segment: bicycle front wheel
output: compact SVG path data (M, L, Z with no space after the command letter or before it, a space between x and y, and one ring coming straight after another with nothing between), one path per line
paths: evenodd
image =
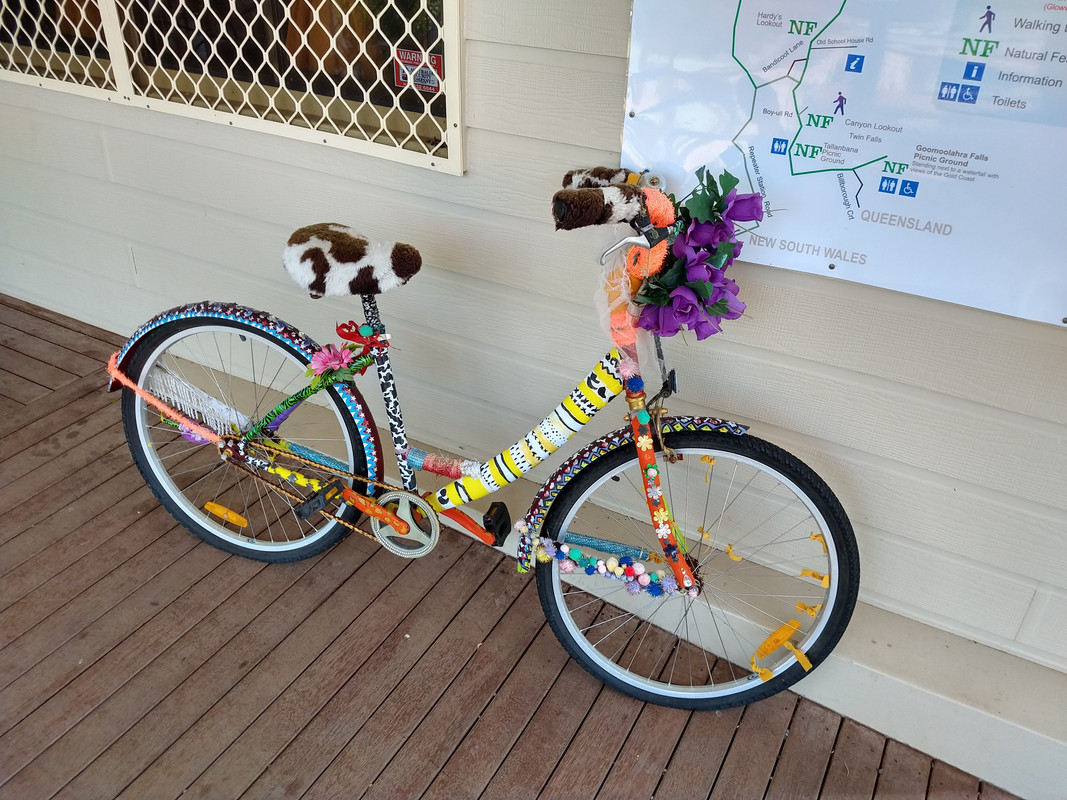
M189 530L215 547L253 559L274 562L294 561L320 553L343 539L350 529L318 513L298 513L297 508L315 493L315 482L322 486L344 473L367 476L367 456L358 431L336 387L316 394L285 411L259 435L247 442L246 451L271 467L242 469L222 461L218 448L164 418L131 389L123 390L122 406L125 435L142 476L165 508ZM125 372L138 385L190 419L224 436L240 437L289 396L307 385L308 356L281 336L235 320L192 317L166 322L145 335L130 358ZM358 511L334 498L325 509L341 519L354 523ZM353 479L345 478L343 484L353 486Z
M848 519L830 489L810 468L783 450L754 437L699 430L664 434L664 443L671 453L658 455L663 500L673 513L681 548L697 576L700 587L691 592L676 584L651 523L634 442L596 457L569 481L549 508L540 538L567 545L537 567L537 584L544 612L558 638L575 660L604 683L638 699L678 708L715 709L750 703L784 690L825 659L844 631L856 602L859 576L858 548ZM624 573L612 578L612 566Z

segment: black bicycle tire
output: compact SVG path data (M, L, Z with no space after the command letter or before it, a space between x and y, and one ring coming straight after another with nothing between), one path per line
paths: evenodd
M338 522L327 522L322 526L326 533L317 535L307 545L275 550L244 547L235 538L218 536L185 511L158 477L144 449L144 441L137 429L136 404L143 402L130 388L123 388L121 401L123 426L128 445L138 469L148 486L164 508L186 529L207 543L226 552L254 560L272 563L286 563L307 559L330 549L347 537L351 530ZM266 341L279 347L297 363L307 366L309 359L284 338L263 329L234 320L205 315L185 317L166 322L145 334L127 360L126 374L136 383L141 384L146 363L163 343L179 334L191 332L198 328L223 328ZM367 455L356 425L336 390L332 387L324 391L342 423L342 429L354 454L355 474L367 475ZM356 523L363 515L351 505L341 505L338 517L350 523ZM353 386L348 389L357 394Z

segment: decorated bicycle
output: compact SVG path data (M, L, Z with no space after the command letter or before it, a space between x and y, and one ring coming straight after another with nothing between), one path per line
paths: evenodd
M840 504L823 481L798 459L726 419L669 416L662 404L676 389L676 374L665 367L658 338L688 331L702 340L745 312L737 284L725 273L740 251L741 225L762 218L759 196L736 193L736 180L724 173L718 181L702 169L693 192L678 202L627 170L599 168L568 173L551 206L558 229L627 222L634 232L604 252L599 308L613 346L571 393L521 439L486 461L461 460L417 449L409 444L389 357L390 338L378 312L376 295L404 284L420 270L421 256L410 244L373 243L343 225L319 224L295 231L282 255L286 271L313 297L358 295L365 318L336 326L342 343L323 346L271 314L224 302L196 302L162 313L138 329L109 365L113 388L122 387L123 426L136 463L160 502L190 531L228 552L266 561L290 561L321 553L353 532L368 536L399 556L413 558L432 552L443 526L498 548L515 535L520 574L534 569L541 605L559 641L582 666L609 685L639 699L676 707L710 709L752 702L787 688L826 658L845 629L857 598L859 567L855 537ZM576 451L543 484L514 526L507 507L496 501L478 518L465 510L544 462L617 395L626 396L629 424ZM400 485L385 480L379 434L355 381L374 365L385 406ZM657 385L646 391L637 351L646 336L659 364ZM436 492L419 492L416 472L441 474L450 481Z

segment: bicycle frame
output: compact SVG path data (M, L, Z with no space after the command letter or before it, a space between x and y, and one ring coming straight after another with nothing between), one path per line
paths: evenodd
M684 539L677 537L672 515L657 490L659 478L649 412L645 409L645 396L639 376L623 377L619 370L620 355L614 347L588 374L537 426L508 448L487 461L474 466L441 489L425 498L436 512L486 544L493 545L497 538L458 508L497 491L530 471L562 446L616 396L625 392L630 410L630 419L646 486L650 518L660 540L664 558L682 587L692 587L695 580L685 558ZM231 444L217 434L189 420L128 379L113 356L108 370L114 380L138 393L164 416L191 434L220 447L225 458L227 448L239 449L265 432L272 434L294 407L333 384L328 380L315 382L280 402ZM387 347L373 346L355 364L360 371L374 362L385 406L397 464L404 490L418 492L415 474L418 459L412 457ZM252 465L284 480L307 486L317 492L328 487L295 471L272 465L267 459L251 459ZM366 321L383 340L385 332L374 296L366 295L361 297ZM357 506L391 525L396 519L365 497ZM357 325L350 323L338 325L338 334L344 338ZM336 469L311 453L297 453L329 469ZM520 569L527 572L529 556L520 545ZM352 502L358 495L347 491L345 501ZM592 544L616 546L599 539ZM251 460L242 453L241 460Z

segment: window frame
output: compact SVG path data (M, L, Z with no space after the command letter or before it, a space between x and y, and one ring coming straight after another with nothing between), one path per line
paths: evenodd
M96 0L107 57L103 58L21 44L2 42L15 56L8 61L21 64L26 71L0 66L0 80L54 90L110 102L323 145L460 176L464 171L464 127L462 121L462 47L461 0L441 0L443 21L440 27L440 41L444 43L443 74L440 78L440 93L447 98L444 118L434 116L444 127L428 121L414 127L420 138L441 137L445 152L420 152L389 143L328 130L337 127L326 112L327 106L342 102L352 109L354 120L376 114L384 119L396 113L407 117L408 123L422 115L402 109L399 104L388 107L337 97L312 102L312 92L285 90L295 97L294 106L306 101L323 109L318 124L324 128L308 127L282 119L262 118L224 109L210 108L156 96L151 78L143 91L135 82L134 75L162 71L179 80L193 81L197 74L165 67L131 64L122 31L117 0ZM235 91L255 106L255 98L278 93L278 87L231 78L219 82L219 96ZM31 62L63 65L70 78L43 76L24 66ZM397 59L395 45L391 57Z

